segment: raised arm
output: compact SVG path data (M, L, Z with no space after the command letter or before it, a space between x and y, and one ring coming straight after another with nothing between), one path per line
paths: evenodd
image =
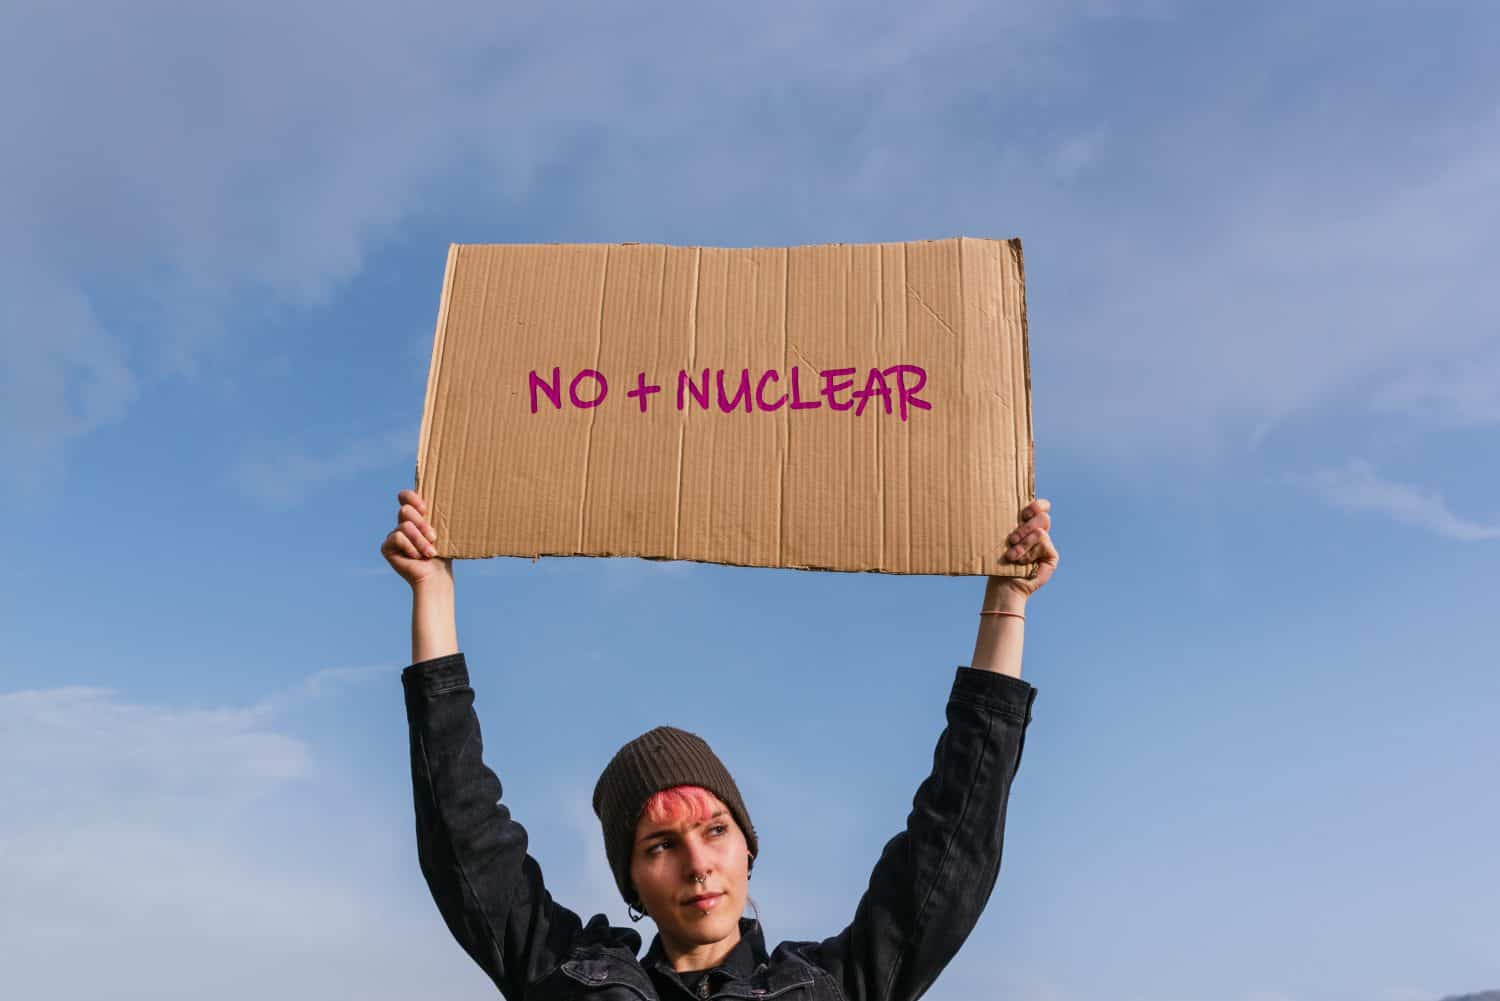
M450 932L508 998L519 1001L529 984L552 971L565 958L582 925L577 915L553 901L545 887L540 867L527 851L527 833L501 802L501 781L482 761L482 739L465 661L457 646L451 562L433 558L433 536L421 497L403 490L398 525L382 544L382 553L413 590L412 645L414 663L402 673L408 718L419 865Z
M1036 689L1019 679L1026 599L1049 578L1059 559L1048 534L1050 503L1039 499L1022 512L1022 521L1007 539L1007 559L1037 565L1037 573L1025 580L991 578L987 583L972 667L958 668L946 708L946 726L936 745L931 773L917 790L905 829L886 844L850 925L840 934L808 948L807 957L830 974L851 1001L912 1001L925 992L967 939L988 900L999 872L1008 797L1021 757Z
M1022 510L1019 523L1006 539L1005 559L1020 564L1032 565L1035 569L1033 575L1027 578L989 577L979 617L979 624L971 667L999 673L1020 678L1024 632L1024 613L1028 598L1049 580L1059 563L1059 556L1050 536L1050 501L1038 498Z
M436 531L431 527L427 502L413 490L401 490L397 496L399 505L397 526L382 543L381 552L396 572L411 586L413 595L411 639L413 664L458 653L452 560L435 558Z

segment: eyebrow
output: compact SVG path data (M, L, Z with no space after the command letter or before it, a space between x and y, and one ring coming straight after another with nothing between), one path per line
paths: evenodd
M638 839L638 844L642 844L652 840L668 836L677 833L677 829L660 829L646 834L642 836ZM724 809L719 809L712 813L708 819L704 822L705 824L725 817L727 814ZM703 825L694 824L694 827Z

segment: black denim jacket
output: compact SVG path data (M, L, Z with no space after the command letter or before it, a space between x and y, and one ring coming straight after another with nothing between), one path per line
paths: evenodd
M785 942L768 954L758 927L746 919L740 926L749 944L708 981L711 997L755 1001L913 1001L926 991L968 936L990 895L1000 866L1006 803L1020 759L1036 689L1016 678L960 667L947 706L947 726L937 742L931 774L917 791L905 830L887 842L848 928L824 941ZM586 924L572 911L552 901L538 865L527 851L527 834L502 803L500 779L483 763L480 730L464 657L457 654L413 665L402 674L409 723L418 851L422 871L450 932L511 1001L652 1001L691 997L671 973L656 944L642 961L640 934L597 915Z

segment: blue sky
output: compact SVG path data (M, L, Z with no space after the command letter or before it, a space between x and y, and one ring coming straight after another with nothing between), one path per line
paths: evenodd
M1053 500L1063 568L1032 605L1024 675L1040 688L995 897L970 942L929 996L940 1001L1420 1001L1500 985L1497 644L1492 625L1500 557L1500 311L1491 290L1500 249L1500 15L1488 4L934 3L608 7L562 4L523 13L463 2L418 15L389 3L261 4L239 11L155 0L129 5L10 4L0 16L0 241L0 408L10 572L0 577L0 886L0 968L21 997L492 997L493 989L443 929L416 867L399 671L406 662L408 595L376 553L412 471L439 286L448 242L650 241L727 246L1018 235L1026 244L1038 489ZM458 617L492 760L559 899L622 921L587 796L617 745L663 721L708 735L741 782L764 845L752 887L772 941L836 932L926 769L953 667L970 655L982 582L588 560L461 562Z

